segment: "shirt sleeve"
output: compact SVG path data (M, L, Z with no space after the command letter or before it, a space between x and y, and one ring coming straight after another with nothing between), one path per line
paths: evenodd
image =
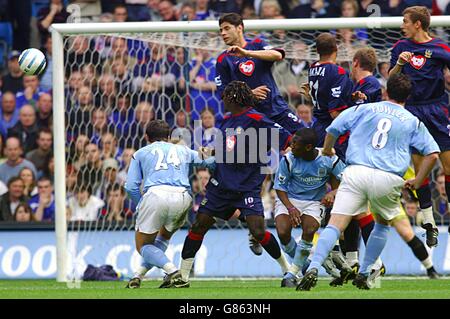
M292 138L291 133L278 124L272 121L268 117L263 116L260 121L259 128L267 128L268 137L267 141L269 141L268 146L269 150L273 145L274 147L278 141L278 149L283 150L287 148ZM276 140L277 134L278 136L278 140ZM278 132L278 134L275 133Z
M218 91L219 97L221 97L224 90L227 85L231 82L231 78L230 71L226 64L225 59L223 56L220 60L220 55L219 58L216 64L215 72L215 76L214 80Z
M344 134L345 132L350 131L352 127L356 121L361 110L364 106L357 106L346 110L339 114L339 116L333 120L329 127L327 127L326 132L336 137Z
M333 157L332 170L332 174L340 181L342 177L342 174L344 170L346 167L345 163L336 156Z
M136 152L132 157L128 172L125 188L129 196L136 205L138 204L141 198L140 186L142 182L143 176L142 170L139 161L136 157Z
M391 52L390 67L389 71L390 70L395 67L396 64L399 56L401 52L401 49L398 42L397 44L395 44Z
M277 170L275 178L274 189L279 190L286 192L288 192L287 186L289 182L290 178L291 165L288 159L287 155L282 158L282 159Z
M347 73L342 69L344 71L338 71L338 75L335 82L333 80L329 93L329 98L328 111L330 112L346 110L349 106L351 101L351 96L353 89L353 84Z
M285 50L282 48L274 47L263 40L261 39L258 40L259 44L258 49L261 50L274 50L280 52L282 55L283 60L285 57Z
M439 153L440 149L436 142L431 135L428 130L425 126L421 121L417 120L418 123L412 135L411 140L411 146L415 148L420 153L425 156L434 153Z
M200 167L204 167L214 171L215 168L215 157L210 157L204 160L200 158L200 157L197 151L192 150L188 149L188 150L190 154L190 160L193 165L193 166Z

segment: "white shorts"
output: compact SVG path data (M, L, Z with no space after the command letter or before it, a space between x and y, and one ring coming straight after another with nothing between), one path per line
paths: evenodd
M142 233L151 234L158 232L163 225L167 231L172 232L183 226L186 220L187 214L192 205L192 198L186 188L162 185L150 187L144 195L136 210L137 214L135 230Z
M301 213L312 217L320 224L325 215L325 206L321 205L321 203L317 201L311 201L301 200L289 198L289 200ZM275 205L275 219L279 215L285 214L289 215L288 211L284 204L283 204L279 198L276 198Z
M359 165L350 165L344 170L341 182L337 192L335 200L331 214L339 214L355 216L368 210L368 204L372 213L377 214L387 221L391 220L401 214L400 205L400 197L404 182L403 178L397 175L377 169Z

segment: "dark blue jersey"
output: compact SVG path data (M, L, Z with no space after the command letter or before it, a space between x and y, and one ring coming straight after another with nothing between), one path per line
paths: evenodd
M332 63L324 63L314 62L309 69L309 83L310 93L314 107L313 115L322 125L328 126L333 120L330 113L334 111L342 111L350 106L353 84L347 72L341 67Z
M251 89L254 89L265 84L270 90L266 99L262 101L257 105L256 109L271 118L283 112L288 109L288 105L284 100L281 95L273 77L271 70L273 62L264 60L245 57L240 58L229 54L225 51L217 58L216 69L216 76L215 80L220 97L228 83L235 80L242 81L248 84ZM259 38L245 44L245 49L254 51L274 49ZM275 49L281 52L284 58L284 51L281 49Z
M359 91L363 93L367 96L367 100L359 100L351 103L351 105L356 105L364 103L371 103L380 102L382 99L382 91L381 86L378 80L375 76L371 75L362 79L353 86L353 92Z
M220 189L238 192L259 191L266 175L261 173L261 168L269 165L260 154L267 155L271 148L278 144L278 149L283 149L288 146L290 138L290 133L280 126L269 119L263 114L258 112L251 108L249 108L242 113L235 115L226 115L220 127L221 134L216 135L216 166L213 177L210 182L215 186ZM244 143L245 147L240 147L241 138L244 138L244 134L249 135L251 129L255 129L256 140L245 137ZM274 135L271 129L277 130L279 134Z
M420 43L414 42L408 39L398 41L394 46L391 53L391 59L390 68L394 67L401 53L407 51L414 54L409 63L405 64L402 68L402 72L410 77L413 84L412 92L410 98L407 100L406 105L414 105L429 104L438 101L448 101L445 92L444 67L450 67L450 48L440 39L434 38L428 42Z

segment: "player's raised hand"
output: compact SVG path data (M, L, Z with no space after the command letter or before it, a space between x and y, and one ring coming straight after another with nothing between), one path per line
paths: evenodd
M322 151L322 155L330 157L334 156L336 153L334 148L332 148L328 150L324 148Z
M212 156L213 156L214 150L213 148L205 147L199 147L199 151L198 151L200 159L206 159Z
M402 65L409 63L413 55L413 53L406 51L405 51L400 54L398 59L397 64Z
M293 206L289 208L288 207L288 211L290 218L292 226L295 227L299 226L301 223L301 212L295 207Z
M309 100L310 100L310 96L309 91L310 93L310 88L308 83L303 83L300 85L299 92L303 97L308 99Z
M413 179L406 180L404 186L405 187L411 190L417 190L421 186L416 179L417 178L413 178Z
M246 57L247 55L247 50L244 49L238 46L232 46L227 49L227 52L231 55L239 57Z
M352 101L367 100L367 97L365 93L364 95L364 93L360 91L355 91L357 92L352 93L351 97Z
M268 94L270 91L270 90L266 85L262 85L252 90L253 94L255 95L258 100L262 100L266 99Z

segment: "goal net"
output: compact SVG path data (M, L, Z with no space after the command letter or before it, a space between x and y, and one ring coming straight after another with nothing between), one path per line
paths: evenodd
M202 120L202 142L204 146L212 141L214 129L222 119L224 110L214 82L216 57L226 48L219 34L217 21L200 22L95 24L75 24L53 25L55 140L56 194L57 200L58 280L65 281L66 275L80 277L88 264L111 264L124 275L130 275L140 265L140 258L134 247L134 205L127 199L123 187L132 153L147 143L144 138L145 126L151 119L164 119L172 128L172 139L196 148L200 145L191 145L195 120ZM286 56L283 61L274 64L272 71L281 93L291 108L307 118L311 110L298 93L298 86L307 80L308 66L318 58L313 44L316 35L327 30L338 38L338 63L350 72L354 53L360 48L369 46L375 48L378 58L376 74L383 86L386 82L391 48L401 37L400 27L401 17L368 19L336 19L245 21L245 36L250 41L259 37L272 46L285 49ZM238 220L218 223L217 228L206 236L205 243L197 258L195 273L200 276L266 276L277 275L279 271L275 263L269 259L262 261L253 256L247 246L247 232ZM187 225L195 219L195 213L204 195L204 187L211 174L205 170L194 170L191 177L194 196L194 204ZM267 224L273 226L273 192L269 178L263 195ZM167 253L178 264L185 233L181 230L172 240ZM445 40L449 39L444 27L448 21L432 19L433 32ZM162 274L159 270L151 270L150 275L158 276ZM409 272L406 265L401 271Z

